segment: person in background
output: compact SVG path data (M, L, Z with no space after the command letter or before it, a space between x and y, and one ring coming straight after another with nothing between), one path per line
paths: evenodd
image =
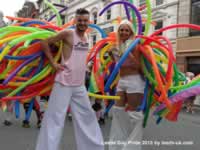
M96 114L97 119L100 125L104 125L105 123L104 113L103 110L104 112L103 104L103 100L101 99L95 98L95 101L93 105L92 106L92 107ZM96 94L101 94L99 95L103 94L101 92L97 92Z
M85 80L85 85L87 90L89 90L90 81L91 73L92 73L93 61L90 61L87 66Z
M24 9L25 13L18 14L19 16L17 17L30 18L34 18L32 19L39 18L39 7L37 2L27 0L24 4L23 8L21 9ZM10 102L8 102L8 109L5 113L5 118L4 123L7 127L8 126L12 125L13 108L15 104L16 103ZM42 120L43 112L40 111L40 106L38 101L36 100L35 99L33 106L33 110L35 110L37 117L38 121L37 122L37 127L40 128L41 120ZM27 128L29 128L30 127L29 118L26 118L26 116L22 123L22 127ZM25 114L27 114L30 106L30 102L27 102L23 104L25 112ZM6 25L2 18L3 18L3 13L0 12L0 21L2 20L2 22L0 22L0 28L1 27ZM21 15L23 16L20 16Z
M197 96L192 96L188 98L185 103L186 105L186 112L188 112L189 114L189 112L193 114L194 112L194 108L193 104L194 106L194 101L196 97ZM190 72L186 72L186 84L190 82L191 82L191 81L194 77L194 73Z
M35 111L37 118L37 128L40 128L41 126L42 119L43 117L43 113L45 113L40 111L40 107L39 103L40 101L40 97L38 96L37 95L34 99L33 104L33 108L31 108ZM26 128L30 128L30 122L29 120L30 118L25 117L24 121L23 119L22 127ZM27 115L29 111L29 109L30 105L31 107L30 102L26 103L24 103L23 106L24 106L25 114Z
M19 14L19 17L28 18L38 19L39 17L39 6L37 2L29 0L26 0L22 9L23 9L25 13L23 13ZM37 96L33 99L35 99L33 103L33 108L31 108L35 111L37 118L37 127L40 128L43 115L43 113L44 112L40 111L40 97ZM22 123L22 127L26 128L30 128L30 123L29 119L31 119L26 117L25 118ZM31 102L27 102L23 104L23 105L25 112L26 116L29 111L30 105ZM20 16L21 15L23 16Z
M3 124L6 126L8 126L12 125L13 111L13 102L11 101L7 103L8 109L5 111L3 117L4 115L4 120ZM0 27L5 27L6 26L6 22L5 24L3 17L4 19L4 15L3 12L0 11ZM2 97L5 95L1 94L0 97ZM4 81L2 80L0 82L1 83Z

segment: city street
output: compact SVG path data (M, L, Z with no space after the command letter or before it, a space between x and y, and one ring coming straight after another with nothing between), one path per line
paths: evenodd
M184 111L180 113L179 121L174 123L164 121L159 125L155 125L155 121L152 116L150 120L149 119L148 125L144 131L144 139L142 142L143 150L199 150L200 144L199 140L200 138L199 130L200 128L200 108L195 108L195 114L189 114ZM20 120L14 119L13 121L13 125L8 127L3 124L2 112L1 111L0 116L1 125L0 123L0 150L34 150L35 145L37 136L39 131L36 126L36 118L34 112L31 119L31 128L22 128L22 120L23 116L21 116ZM76 150L72 124L72 122L67 119L63 136L61 144L61 150ZM106 121L106 124L101 126L104 135L105 143L109 141L108 139L109 131L111 120L109 117ZM106 145L106 150L107 150L108 145Z

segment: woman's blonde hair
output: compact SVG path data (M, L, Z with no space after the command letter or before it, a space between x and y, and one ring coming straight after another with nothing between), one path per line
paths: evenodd
M121 26L124 25L128 25L129 28L131 32L131 34L130 38L133 38L134 37L134 33L133 26L130 21L126 20L125 20L121 21L121 22L118 27L117 32L117 44L121 43L120 42L120 40L119 31Z

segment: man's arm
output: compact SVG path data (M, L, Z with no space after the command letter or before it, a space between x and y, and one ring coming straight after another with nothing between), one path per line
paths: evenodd
M51 65L57 70L63 69L63 67L59 64L58 64L55 62L54 61L53 56L51 52L50 47L49 45L54 44L57 42L61 41L66 42L66 37L69 36L69 32L67 31L62 31L60 32L56 35L52 37L48 38L45 40L41 41L41 45L46 56L50 62Z

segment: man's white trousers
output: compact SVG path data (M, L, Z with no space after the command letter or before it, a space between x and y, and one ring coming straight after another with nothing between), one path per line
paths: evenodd
M100 128L93 110L91 107L85 86L64 86L59 83L55 83L54 87L51 94L48 104L48 107L45 113L43 118L41 130L37 141L36 150L59 150L60 140L61 142L62 132L64 127L64 123L67 109L70 104L73 120L73 122L77 147L77 150L104 150L103 139Z

